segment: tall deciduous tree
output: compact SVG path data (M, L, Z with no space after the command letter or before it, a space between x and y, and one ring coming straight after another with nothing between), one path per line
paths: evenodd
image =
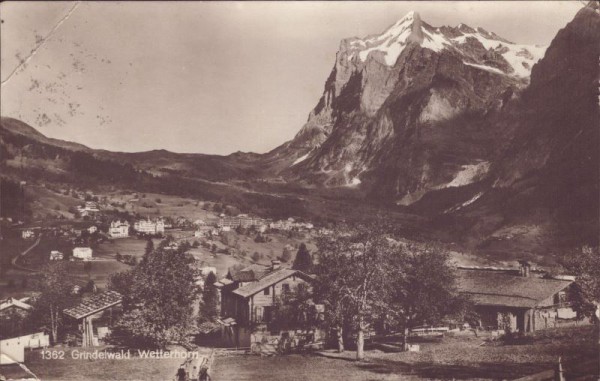
M218 318L219 310L219 302L217 290L214 284L217 280L216 275L211 271L207 276L204 283L204 287L202 293L202 300L200 314L200 322L209 321L214 322Z
M190 245L182 245L176 250L168 247L170 241L164 239L156 249L148 254L144 260L132 270L112 276L110 282L110 287L124 295L123 305L124 313L119 322L115 331L115 335L124 338L126 344L131 346L164 348L168 343L186 343L189 335L194 331L193 306L197 300L198 290L195 281L198 274L193 265L194 261L193 257L186 253Z
M576 298L575 308L581 313L586 316L593 316L595 311L600 310L600 251L598 247L585 246L579 250L571 252L568 257L564 262L565 267L575 275L577 284L578 293L581 298Z
M148 238L146 244L144 253L147 255L153 252L154 250L154 244L152 238Z
M386 293L384 277L386 273L386 258L390 242L382 235L376 233L372 230L360 228L348 235L338 235L331 239L327 239L319 241L319 281L321 285L317 288L324 293L322 297L326 308L339 309L343 319L351 317L352 326L356 336L357 360L362 360L364 356L364 335L369 326L385 309L385 299ZM341 334L341 320L335 315L335 324ZM327 292L328 286L332 288Z
M443 318L453 315L459 315L465 313L469 307L468 300L460 295L457 290L455 284L456 275L449 263L449 258L446 252L440 248L415 244L407 246L397 244L392 246L389 257L388 277L389 284L387 323L400 328L403 332L403 346L406 351L408 331L416 325L440 323Z
M66 308L73 306L79 301L79 297L73 295L72 291L73 285L69 280L67 262L55 261L45 266L42 272L42 276L38 285L38 289L41 293L34 303L34 308L32 312L31 318L34 325L45 325L49 327L53 344L57 342L59 333L64 324L62 311Z
M469 303L456 291L454 273L448 263L448 256L441 250L423 246L406 246L392 239L380 226L359 227L344 234L338 233L329 238L321 238L318 243L318 253L317 278L315 289L318 300L325 304L325 314L327 323L338 332L338 350L343 350L343 328L350 327L356 339L357 360L364 359L364 333L376 323L384 323L384 326L400 328L404 331L404 347L406 347L406 332L412 327L419 324L439 322L444 317L466 311Z
M302 271L306 273L311 273L313 264L311 255L306 246L305 243L301 243L297 252L292 268L298 270Z
M142 257L141 261L143 262L147 261L149 256L151 255L155 248L154 247L154 243L152 239L152 237L148 237L147 240L144 252L144 254Z

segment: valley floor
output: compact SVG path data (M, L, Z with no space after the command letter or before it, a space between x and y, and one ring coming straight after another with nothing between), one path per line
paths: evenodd
M354 362L355 352L349 351L339 354L333 351L325 351L314 354L297 354L275 357L264 357L245 355L216 357L211 377L215 380L242 381L259 380L263 381L288 380L406 380L429 379L476 379L481 380L514 379L554 368L560 356L569 380L586 375L583 379L596 380L598 372L598 329L588 325L537 332L533 343L525 345L503 345L499 343L484 343L484 337L471 335L450 336L437 343L421 343L421 352L386 353L375 349L366 350L366 361Z

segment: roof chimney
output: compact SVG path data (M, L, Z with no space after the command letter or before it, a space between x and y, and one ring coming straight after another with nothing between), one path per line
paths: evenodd
M280 268L281 262L278 260L273 260L271 261L272 263L271 270L278 270Z
M519 273L522 277L529 277L530 275L531 265L528 261L524 260L520 260L519 263L520 264Z

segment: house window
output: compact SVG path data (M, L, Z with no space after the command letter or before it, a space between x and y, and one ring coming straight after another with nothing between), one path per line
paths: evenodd
M266 288L265 288L263 292L265 296L266 295L270 295L270 288L268 287Z
M282 291L284 292L288 292L290 291L290 287L289 284L285 283L283 283L282 286Z
M265 306L263 312L263 321L267 322L271 321L272 315L272 307L270 306Z

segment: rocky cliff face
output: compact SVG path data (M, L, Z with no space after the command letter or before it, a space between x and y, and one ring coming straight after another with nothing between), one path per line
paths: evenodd
M600 112L598 84L600 79L600 15L597 4L592 2L590 6L583 8L570 23L556 35L543 58L533 67L530 84L519 97L499 112L486 118L486 123L498 132L492 140L497 148L482 176L470 185L436 190L428 193L411 207L417 210L434 214L440 229L448 231L453 240L463 239L489 254L514 255L532 254L546 256L553 251L560 252L562 248L585 244L598 245L600 174Z
M341 42L334 67L326 82L323 95L311 113L306 124L292 141L270 153L280 172L289 179L315 185L361 187L375 196L407 205L417 200L427 191L478 180L489 166L488 161L493 150L489 142L491 135L497 133L481 123L487 117L506 105L527 83L531 67L543 54L545 48L515 44L480 28L475 29L465 25L435 28L424 22L417 13L411 12L381 34L362 39L350 38Z
M559 243L568 244L581 241L597 244L599 224L600 160L600 112L598 84L600 77L600 14L597 3L591 2L589 6L580 10L572 21L556 35L542 60L533 67L530 86L526 90L511 115L503 115L501 119L512 133L510 144L495 160L489 175L491 186L481 193L481 197L468 208L464 215L496 215L500 223L492 228L529 224L536 224L539 228L545 228Z

